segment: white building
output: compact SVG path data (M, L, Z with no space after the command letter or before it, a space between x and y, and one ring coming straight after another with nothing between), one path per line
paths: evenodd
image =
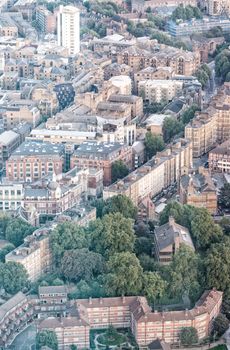
M172 80L144 80L139 82L138 87L139 96L142 96L144 100L150 103L156 102L167 101L167 102L172 100L178 92L182 90L183 84L183 82Z
M69 54L74 55L80 52L80 13L79 9L73 6L66 6L60 5L59 10L57 16L57 29L58 45L69 49Z

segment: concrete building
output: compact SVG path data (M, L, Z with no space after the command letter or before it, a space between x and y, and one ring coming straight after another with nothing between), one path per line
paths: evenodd
M22 184L8 183L2 182L0 185L0 210L3 211L15 211L23 205L24 193L24 189Z
M122 160L131 171L132 167L132 147L117 143L95 142L91 141L82 143L77 149L72 157L71 162L71 168L76 166L79 168L88 168L103 169L103 177L105 185L109 185L112 180L112 164L118 160Z
M176 183L184 173L187 173L192 166L192 143L184 139L179 139L169 146L164 151L156 153L156 156L142 166L131 173L126 177L109 186L104 188L103 194L103 198L106 199L119 194L125 195L131 199L135 205L139 205L145 198L153 197L169 186Z
M217 211L217 191L208 170L203 168L204 167L199 167L198 173L191 175L183 175L180 180L179 189L180 197L180 201L182 204L186 204L201 208L206 208L211 214L215 214Z
M215 148L209 152L209 160L208 158L209 164L209 168L211 172L215 172L230 173L230 140L228 140L219 145Z
M33 129L30 134L30 135L27 139L35 140L44 141L60 144L67 143L77 145L79 145L84 142L90 140L95 140L97 136L95 132L76 131L74 130L57 130L41 129L37 128L39 129Z
M138 85L138 92L139 96L143 97L143 100L149 103L160 102L165 101L169 102L170 101L181 91L183 86L183 82L176 81L170 80L143 80L145 81L140 81Z
M34 282L42 275L51 271L52 263L52 255L50 247L49 238L49 234L50 230L46 228L36 229L32 235L28 236L24 239L24 243L6 255L6 262L12 261L23 265L27 272L29 278L31 282Z
M207 18L199 19L192 19L188 21L177 23L171 20L167 23L167 29L170 34L174 37L177 37L190 36L193 34L200 34L204 33L217 26L221 28L224 34L226 34L230 32L230 21L228 18L224 17L205 17Z
M59 10L57 14L57 29L58 45L63 47L68 48L70 55L74 55L80 52L80 13L79 9L73 6L66 6L60 5Z
M52 173L58 174L62 173L63 166L64 162L64 145L58 145L45 142L26 141L18 147L12 154L6 163L6 176L8 180L13 181L27 182L31 182Z
M190 235L188 229L176 223L173 217L170 217L168 223L165 224L155 229L154 234L154 240L155 244L154 246L155 252L155 256L158 262L163 265L171 263L174 255L178 250L182 244L183 244L189 247L194 251L195 249Z
M56 16L48 10L44 6L40 6L36 8L36 22L38 27L40 31L46 34L51 33L55 33L56 29Z

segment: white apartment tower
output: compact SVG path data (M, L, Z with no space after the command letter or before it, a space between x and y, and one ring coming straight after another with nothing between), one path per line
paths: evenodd
M69 54L72 55L79 53L80 49L80 13L79 9L73 6L66 6L60 5L57 18L57 31L58 45L65 47L69 49Z

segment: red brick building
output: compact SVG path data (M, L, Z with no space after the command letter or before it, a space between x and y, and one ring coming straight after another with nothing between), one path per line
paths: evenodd
M122 160L131 171L132 167L132 149L131 147L117 142L113 143L99 142L93 141L89 141L81 144L77 149L72 157L71 162L71 166L72 168L76 166L79 168L88 168L103 169L103 180L105 186L111 184L112 178L112 164L118 160Z
M61 174L62 172L64 161L64 146L62 145L53 144L48 142L26 141L18 147L12 154L6 163L6 178L11 181L30 182L40 179L40 178L53 173L57 174Z

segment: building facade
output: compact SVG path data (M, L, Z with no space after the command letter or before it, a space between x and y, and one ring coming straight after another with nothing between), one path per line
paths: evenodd
M70 55L74 55L80 52L80 13L79 9L73 6L66 6L60 5L59 10L57 16L57 31L58 45L63 47L68 48Z
M6 178L11 181L30 182L37 180L46 175L54 173L58 174L62 173L64 161L64 145L56 145L46 142L26 141L18 147L12 154L6 163Z
M230 173L230 140L224 142L211 151L209 153L209 160L208 158L209 164L209 168L211 172L215 172Z
M115 161L122 160L131 171L132 167L132 148L119 143L96 142L90 141L81 144L77 149L72 157L71 162L71 168L76 166L79 168L88 168L103 169L103 174L104 184L107 185L111 183L112 179L112 165Z

